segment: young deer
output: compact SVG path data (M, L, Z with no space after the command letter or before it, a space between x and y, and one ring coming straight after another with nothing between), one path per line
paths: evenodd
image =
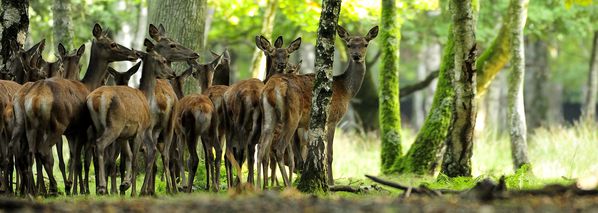
M97 88L106 72L107 67L109 62L129 60L133 61L138 59L136 52L114 42L104 33L100 25L96 24L93 30L94 39L91 50L90 63L87 71L82 81L58 78L53 78L36 82L26 93L22 98L24 108L20 111L15 110L15 114L21 114L26 119L28 148L27 167L26 176L32 177L32 168L34 155L37 163L45 167L50 179L50 190L52 194L56 193L57 188L52 169L54 163L51 148L60 141L62 135L66 135L69 140L69 144L72 162L71 173L80 166L80 157L82 144L86 139L86 132L91 123L85 103L90 90ZM43 176L38 166L37 180L43 182ZM13 138L13 142L21 140ZM68 179L72 180L70 174Z
M229 187L232 186L232 170L231 166L237 167L237 181L241 182L241 175L240 168L246 157L248 161L249 175L246 182L253 183L254 174L253 170L255 147L259 138L261 122L260 97L264 84L261 80L254 78L238 82L231 86L224 94L225 122L228 130L236 130L227 135L227 148L226 152L231 154L240 165L230 165L231 162L227 162L227 176L229 179ZM278 37L273 47L265 37L260 36L256 38L256 45L263 51L266 56L267 61L265 83L269 80L271 76L277 73L283 73L287 67L290 54L300 48L302 38L298 38L289 44L287 48L282 48L283 42L282 37ZM247 150L247 156L244 155Z
M96 131L100 137L96 140L95 145L98 164L98 177L99 181L98 194L106 194L106 181L104 160L105 148L118 139L134 139L132 152L128 143L122 143L121 146L126 154L126 166L127 174L121 186L121 193L132 185L132 196L136 195L136 166L131 165L142 143L145 142L148 151L154 143L151 130L153 124L150 109L150 104L155 98L156 78L168 78L174 75L167 63L166 59L157 53L152 42L146 39L144 44L147 48L147 53L143 55L142 59L144 64L139 89L136 89L125 86L104 86L97 89L88 95L87 100L87 107L90 113ZM144 185L149 183L146 182L150 177L146 175ZM145 161L150 165L150 157ZM133 177L131 180L131 173Z
M261 98L264 115L258 157L258 166L269 159L271 149L282 173L285 185L289 186L291 181L283 167L283 161L285 153L291 153L287 149L294 134L298 128L307 129L310 119L311 101L314 78L314 74L304 75L283 74L273 76L265 85ZM334 132L337 124L346 112L350 100L359 90L365 74L365 57L368 43L378 35L378 26L371 29L366 36L350 36L343 27L338 26L337 31L340 37L347 44L350 60L349 65L343 74L334 77L333 84L333 94L327 124L328 128L327 161L328 168L331 168L332 161ZM327 169L328 184L334 184L331 169ZM289 161L293 161L293 156L288 156ZM263 166L265 173L267 167ZM258 176L261 174L258 169Z

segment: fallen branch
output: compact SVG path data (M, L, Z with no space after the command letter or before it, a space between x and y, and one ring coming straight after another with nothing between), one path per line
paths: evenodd
M357 187L355 187L347 185L332 185L334 186L329 186L329 191L334 192L343 192L360 193L364 191L361 188Z
M432 81L438 77L439 71L438 70L431 72L425 79L417 83L410 85L405 86L399 89L399 97L402 98L406 97L412 94L429 86L429 85Z
M439 196L443 194L439 191L430 189L429 188L425 186L415 187L408 186L404 186L398 183L382 179L374 176L366 175L365 176L373 181L378 183L405 191L410 191L410 194L421 194L431 196Z

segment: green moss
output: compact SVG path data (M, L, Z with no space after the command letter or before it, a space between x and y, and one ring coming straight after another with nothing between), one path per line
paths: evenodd
M392 166L396 159L401 156L401 137L400 133L401 127L400 119L399 84L399 69L400 25L395 8L395 0L383 0L382 3L381 27L380 29L382 46L382 67L380 70L380 85L379 102L380 106L379 119L381 130L381 154L382 172L386 173L390 172Z
M454 92L452 86L452 76L450 70L452 70L454 65L454 46L451 32L449 35L449 39L443 51L443 55L436 92L430 112L415 141L407 153L403 158L396 159L391 172L405 173L426 174L433 174L437 166L440 159L440 153L447 135L452 115L452 105L454 96ZM448 31L452 32L452 25Z

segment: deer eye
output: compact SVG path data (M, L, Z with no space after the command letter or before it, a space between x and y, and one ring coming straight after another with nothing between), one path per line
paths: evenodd
M170 47L172 48L176 48L176 44L171 44Z
M110 46L112 48L116 48L117 47L116 43L111 43Z

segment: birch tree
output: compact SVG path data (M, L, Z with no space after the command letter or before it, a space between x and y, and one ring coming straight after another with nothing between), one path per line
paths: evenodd
M341 4L341 0L323 0L316 44L316 60L315 65L316 75L313 90L309 128L310 140L308 146L308 153L298 186L299 191L314 193L329 191L326 178L326 169L324 163L326 159L325 146L328 131L327 126L328 113L332 96L334 45L336 34L336 30Z

